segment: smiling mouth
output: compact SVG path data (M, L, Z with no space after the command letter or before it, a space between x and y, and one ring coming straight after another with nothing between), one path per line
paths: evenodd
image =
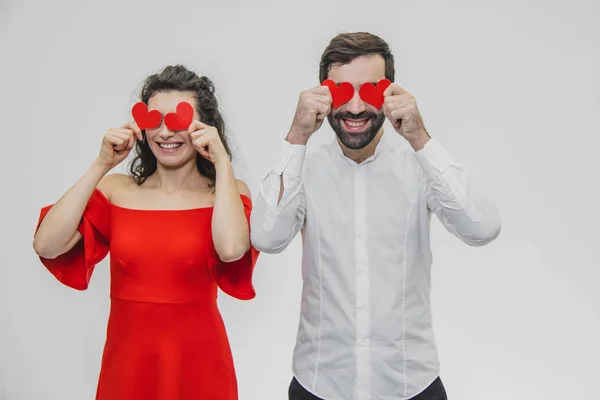
M172 149L180 147L184 144L182 143L158 143L159 147L163 148L164 149Z
M361 119L349 119L341 118L343 128L346 132L353 133L361 133L367 130L371 122L371 118Z
M370 119L356 120L343 119L344 123L353 128L359 128L366 124L369 120Z

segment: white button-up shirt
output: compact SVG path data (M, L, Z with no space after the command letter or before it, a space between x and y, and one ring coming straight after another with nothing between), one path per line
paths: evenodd
M385 400L406 399L418 394L433 382L439 374L437 350L433 332L430 298L432 255L430 245L430 216L434 212L447 229L469 245L478 246L492 241L501 232L497 208L469 182L466 168L454 160L436 140L430 139L423 150L416 152L395 133L384 133L373 156L359 164L344 156L336 140L314 152L306 154L306 146L284 142L281 163L264 179L251 216L251 238L254 246L265 253L282 252L301 229L303 240L302 272L303 282L300 323L293 359L293 373L302 386L315 395L328 400L370 399ZM279 203L280 176L283 176L284 192Z

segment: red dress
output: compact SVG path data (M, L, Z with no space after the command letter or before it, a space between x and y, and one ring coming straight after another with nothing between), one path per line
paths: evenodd
M88 202L78 229L84 237L72 250L54 259L40 259L50 272L63 284L79 290L86 289L95 266L110 252L110 288L111 304L105 345L96 396L96 400L237 400L237 382L227 334L217 306L217 286L233 297L246 300L255 297L251 276L259 252L252 247L240 260L228 263L220 261L213 244L211 230L212 207L183 210L138 210L123 208L112 204L96 189ZM248 219L252 206L249 198L241 196ZM41 209L40 223L51 206Z

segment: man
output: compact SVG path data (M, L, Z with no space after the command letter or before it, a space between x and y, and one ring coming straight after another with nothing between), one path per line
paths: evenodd
M430 244L430 215L434 212L448 230L470 246L487 244L500 234L500 222L495 206L470 183L466 168L457 162L426 131L414 98L397 84L391 82L383 92L381 108L373 85L385 79L394 82L394 59L387 43L377 36L367 33L345 33L333 38L320 59L320 81L331 80L335 85L321 86L302 92L291 128L284 142L281 162L264 180L251 219L251 239L256 248L267 253L282 252L301 229L303 238L302 274L303 278L301 314L293 361L293 377L288 398L295 399L447 399L440 376L430 305L430 275L432 260ZM305 154L307 141L321 126L326 116L337 139L314 153ZM383 133L384 118L389 119L397 133Z

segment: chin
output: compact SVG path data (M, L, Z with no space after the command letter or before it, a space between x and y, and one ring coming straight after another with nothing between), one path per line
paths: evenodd
M350 149L355 150L361 149L367 146L372 142L376 135L378 131L370 132L372 131L357 133L352 133L341 129L334 132L342 144L346 147Z
M152 148L152 151L157 160L157 163L165 167L171 168L175 168L183 166L195 159L195 151L196 150L192 151L188 148L182 147L173 151L163 151L160 147Z
M157 164L165 168L171 169L175 169L180 167L186 164L180 161L169 160L165 160L157 159Z
M190 163L194 163L195 161L195 157L191 157L181 158L178 159L162 157L163 158L157 158L157 162L164 167L171 168L169 169L179 168L184 166Z

